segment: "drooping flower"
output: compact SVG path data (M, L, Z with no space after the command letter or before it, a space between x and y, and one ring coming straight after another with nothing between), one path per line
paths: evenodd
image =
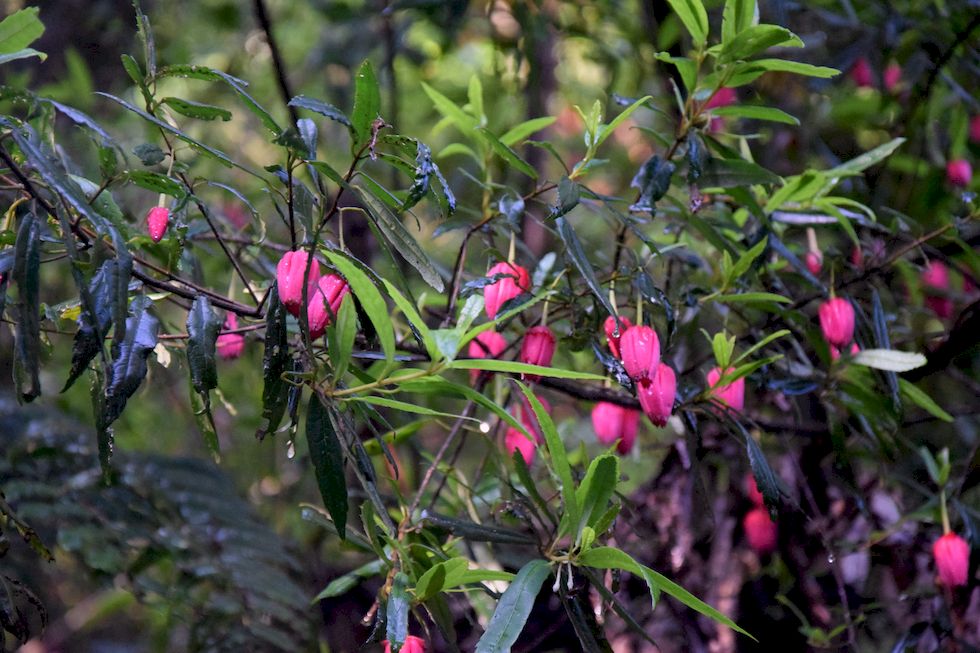
M550 367L556 347L556 339L551 329L545 326L537 326L528 330L524 336L520 354L520 359L523 363L545 367ZM540 379L540 375L527 374L522 376L527 380L533 382Z
M821 304L818 310L820 326L825 339L830 345L842 348L853 340L855 315L853 307L848 300L838 297L832 297Z
M484 289L485 310L490 319L494 319L502 305L521 294L530 290L530 276L525 268L517 264L506 262L500 262L491 267L487 273L487 277L493 277L497 275L505 275L495 282L487 285Z
M874 86L873 73L867 58L861 57L855 63L850 72L851 78L859 88L870 88Z
M972 167L969 161L962 159L956 159L948 162L946 166L946 172L947 180L951 185L963 188L969 186L972 178Z
M823 258L820 252L808 251L805 256L805 265L812 275L817 275L821 272Z
M723 375L720 368L716 367L709 371L707 377L708 385L712 389L711 396L718 401L736 411L741 411L744 407L745 379L742 377L728 384L719 386L717 385ZM727 368L726 374L734 371L734 368Z
M743 529L749 546L759 555L765 555L775 550L778 542L778 532L777 525L771 519L767 509L760 507L756 507L749 511L743 519Z
M624 332L630 328L632 324L628 318L620 316L619 321L618 330L615 317L609 315L604 322L604 330L610 351L616 358L620 358L620 341Z
M506 450L511 457L515 451L519 451L525 463L529 466L533 463L537 446L536 442L529 438L522 432L518 429L511 427L506 430L504 442Z
M676 375L671 367L661 362L658 366L656 372L647 379L641 379L637 385L637 395L643 411L653 424L659 427L664 427L672 414L676 391Z
M617 442L617 451L624 455L630 452L635 442L639 425L640 414L637 410L608 402L599 402L593 409L591 416L593 427L598 441L607 447Z
M329 274L318 279L315 290L311 293L307 312L307 316L311 339L315 340L322 336L328 326L336 316L341 306L343 299L349 292L349 286L343 278L334 274Z
M902 67L894 61L886 66L883 76L884 86L888 92L894 92L898 87L901 81L902 73Z
M223 333L217 337L216 344L216 351L220 358L227 360L232 360L237 358L242 354L245 343L245 336L241 333ZM236 314L232 313L228 313L224 323L225 330L234 330L238 328L238 323Z
M478 359L481 358L497 358L507 347L507 341L501 334L496 331L491 329L480 333L475 339L470 341L467 352L470 358ZM471 384L475 383L480 374L480 370L470 370L470 378Z
M286 252L277 265L277 288L280 301L292 315L298 316L303 303L303 278L310 256L308 252L302 250ZM318 261L314 258L310 264L309 274L306 279L307 297L307 303L313 298L313 294L321 275Z
M627 374L635 380L649 378L655 373L660 362L660 346L659 339L653 328L645 325L635 325L626 330L621 336L619 344L622 361Z
M966 585L968 580L969 560L970 551L968 543L961 537L953 532L949 532L936 540L933 545L933 552L940 583L949 588Z
M405 639L399 653L425 653L425 641L419 637L408 635ZM384 653L392 653L391 646L387 639L384 642Z
M745 480L745 490L748 497L753 504L758 507L764 507L764 497L758 487L754 477L751 473L746 475Z
M734 104L738 101L737 92L735 88L727 87L723 87L718 90L704 106L704 110L720 107L729 106Z
M149 235L154 242L159 242L163 237L169 224L170 212L167 207L157 206L150 209L146 216L146 222Z
M953 314L953 301L944 294L950 290L950 279L948 267L941 261L928 261L922 273L921 281L926 291L925 304L941 319L947 319Z

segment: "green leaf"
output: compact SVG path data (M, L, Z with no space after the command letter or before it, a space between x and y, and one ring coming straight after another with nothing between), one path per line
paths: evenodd
M733 39L724 43L718 58L719 63L726 63L741 59L747 59L766 50L771 47L779 46L786 47L804 47L802 40L788 29L776 25L760 24L750 26L743 30Z
M221 318L213 311L208 297L202 294L195 299L188 314L186 326L188 334L187 347L187 357L194 389L202 394L217 387L217 371L215 353L216 342L222 323Z
M373 194L357 186L352 186L355 192L365 206L371 219L385 238L400 255L419 272L423 279L438 292L442 292L444 288L444 283L434 264L405 226L400 218L386 205Z
M702 176L698 180L697 184L699 188L711 188L718 187L723 188L732 187L749 186L757 184L777 184L781 183L781 178L768 170L756 164L740 159L725 159L711 158L705 164Z
M437 563L430 568L418 579L415 589L417 601L425 601L442 591L453 586L448 584L450 578L461 578L468 566L468 561L463 558L453 558Z
M696 46L702 45L706 42L709 26L707 14L701 0L668 0L670 5L681 21L691 36L693 41Z
M480 127L477 131L486 143L490 145L494 152L510 166L518 170L533 179L537 179L537 172L532 168L528 162L523 159L512 149L500 141L494 134L484 127Z
M365 266L357 260L338 250L324 250L324 252L329 261L344 277L375 330L385 356L386 361L391 364L395 351L395 338L392 324L387 305L381 293L371 278L364 270Z
M736 36L758 21L758 12L755 0L726 0L723 11L722 34L722 44L732 42Z
M905 142L906 138L896 138L842 164L825 172L828 177L838 177L855 175L876 164L890 155Z
M464 539L475 541L519 545L532 546L537 544L537 540L528 534L513 530L499 527L480 524L470 521L452 518L440 515L430 511L423 511L421 515L422 520Z
M571 475L571 469L568 462L564 445L550 416L534 393L529 387L520 382L516 382L533 411L543 432L553 467L561 484L561 493L565 506L565 513L562 522L572 527L580 523L581 513L581 508L577 499L576 488Z
M328 103L312 98L300 95L292 98L288 104L290 106L312 111L350 128L352 124L349 118L338 108Z
M400 572L395 575L387 602L386 609L386 634L392 653L397 653L401 648L408 634L408 621L411 599L407 591L408 577Z
M520 374L528 374L556 378L600 381L605 379L604 376L592 373L551 367L545 367L518 362L494 359L460 359L447 364L448 369L475 370Z
M921 354L894 350L876 349L868 349L860 352L854 357L852 362L861 365L877 369L896 372L904 372L924 366L927 362L926 357Z
M748 105L731 105L733 106L719 107L711 110L712 114L716 116L733 117L760 120L795 125L801 124L797 118L781 110L772 107L768 107Z
M344 452L327 409L322 402L318 393L314 392L310 399L307 415L306 432L308 446L320 495L333 521L338 534L342 540L346 538L346 524L348 512L348 494L346 485Z
M315 604L324 599L337 597L347 593L364 580L381 574L384 569L384 562L379 559L368 562L354 570L332 580L311 602Z
M400 292L396 286L386 279L381 278L389 295L404 315L419 336L430 358L434 362L441 359L440 351L433 337L432 333L412 303Z
M219 119L223 121L230 121L232 118L232 113L225 109L213 105L205 104L173 97L165 97L160 100L178 113L188 117L209 121Z
M780 493L778 480L759 445L751 434L743 431L746 442L748 460L758 488L762 494L771 516L775 517L779 500Z
M639 190L639 199L629 208L632 210L654 212L655 203L665 195L669 189L672 175L676 167L672 162L662 160L656 155L652 155L638 170L631 182L631 187Z
M486 630L476 646L475 653L508 653L522 631L543 583L550 574L550 564L543 560L532 560L524 565L502 596L491 618Z
M565 215L575 208L579 204L580 198L580 191L578 185L566 176L563 176L559 182L558 187L558 204L552 208L548 218L559 218ZM516 200L506 196L500 200L501 212L510 217L510 213L516 209L518 213L522 213L524 208L523 198L518 197ZM504 204L505 200L510 200L506 206ZM510 211L504 210L505 208L510 209ZM513 219L512 223L517 224Z
M478 121L467 113L453 102L447 97L434 89L424 82L421 82L422 87L433 103L437 111L444 116L452 121L459 130L469 137L479 126Z
M766 249L769 239L764 237L755 245L739 257L731 269L728 279L729 283L739 279L748 272L754 262Z
M936 403L931 397L912 383L904 379L899 378L898 381L901 391L905 397L933 416L945 422L954 422L953 417Z
M580 486L576 489L576 499L582 510L581 517L572 534L573 538L577 540L583 528L595 526L605 512L612 497L619 479L619 462L616 456L609 454L597 456L592 460Z
M626 120L634 112L648 101L652 99L652 96L645 96L634 101L608 124L599 126L594 148L598 148L601 144L613 134L616 128Z
M712 301L723 303L769 303L773 302L780 303L791 303L791 300L781 295L765 292L747 292L749 293L728 294L711 297Z
M45 30L45 26L38 17L39 7L27 7L7 16L0 23L0 54L16 53L23 50L41 36Z
M610 315L616 314L615 310L609 301L608 294L600 285L593 268L587 257L582 245L570 223L565 218L561 217L555 222L558 232L565 246L565 253L579 272L594 296Z
M122 412L128 400L139 387L147 372L147 358L156 346L158 339L159 321L148 311L152 306L152 300L146 296L137 296L130 304L130 316L125 319L125 334L122 340L114 337L112 347L113 360L105 393L104 413L101 422L107 427L113 423Z
M165 67L159 70L155 77L183 77L209 81L222 81L233 90L253 115L259 118L264 126L277 136L282 133L282 129L265 109L245 90L248 82L221 71L203 66L185 65L174 65Z
M693 92L694 88L697 83L697 66L691 58L674 56L668 52L659 52L654 57L659 61L671 64L677 69L685 88L689 93Z
M833 68L816 66L804 63L780 59L760 59L736 64L730 69L730 76L725 83L726 86L733 87L745 86L767 72L783 72L818 78L829 78L839 75L840 71Z
M737 358L731 363L737 365L742 361L771 342L782 337L789 335L791 331L784 329L771 333L746 350Z
M556 121L556 117L541 117L525 121L516 125L499 137L500 142L507 146L512 147L527 138L531 135L551 125Z
M482 85L478 75L475 74L470 77L467 96L469 101L470 112L476 116L481 125L486 125L486 118L484 110L483 93Z
M289 387L282 377L289 367L288 332L286 322L287 311L278 298L276 283L268 289L269 295L267 301L263 363L262 417L263 425L256 431L256 437L261 440L266 434L274 432L278 428L285 411Z
M355 78L355 90L351 124L354 137L351 149L359 149L369 142L372 136L372 124L380 115L380 95L379 86L372 66L369 61L364 61L359 68Z
M348 401L357 401L367 403L373 405L387 407L404 412L437 417L460 418L476 422L481 422L476 418L468 418L457 414L436 410L416 404L379 396L358 396L349 398Z
M15 255L12 277L19 290L18 315L15 332L14 380L18 396L21 400L29 402L41 395L41 387L39 373L40 351L40 312L39 301L40 279L40 224L34 213L28 212L21 215L15 246Z
M0 54L0 64L5 64L17 60L33 57L38 57L43 61L47 58L46 54L31 48L26 48L15 52Z
M78 326L73 343L71 367L68 378L62 392L68 389L87 368L88 364L102 351L104 338L112 322L113 304L116 298L114 291L117 283L118 263L115 259L109 259L102 264L89 283L88 293L94 315L89 312L88 302L82 302L81 309L77 322Z
M184 187L180 182L165 175L151 171L141 170L136 170L128 172L128 177L134 184L151 191L168 195L180 199L186 196L186 191Z

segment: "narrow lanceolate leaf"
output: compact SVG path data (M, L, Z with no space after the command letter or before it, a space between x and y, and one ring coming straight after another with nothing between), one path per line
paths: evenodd
M394 577L386 608L386 634L392 653L400 651L408 634L408 620L411 602L411 598L407 593L408 577L403 573L399 572Z
M277 289L274 284L268 291L270 294L266 303L267 307L263 363L262 419L264 423L256 432L256 437L261 440L266 434L274 432L279 426L285 411L289 387L282 377L289 367L289 358L286 321L286 309L278 298Z
M825 172L828 177L839 177L859 174L866 169L878 163L890 155L905 142L906 138L896 138L834 168Z
M854 363L877 369L895 372L904 372L924 366L927 362L926 357L921 354L894 350L878 349L869 349L859 352L853 359Z
M204 295L199 295L194 301L188 314L186 326L188 332L187 355L193 387L197 392L206 393L217 386L217 372L215 352L217 336L221 326L221 318L213 311L209 299Z
M609 301L608 294L600 285L591 264L588 259L581 243L570 223L565 218L561 217L556 220L556 226L560 236L566 248L565 252L585 281L594 296L609 314L615 314L615 310Z
M378 82L372 67L369 61L364 61L358 70L355 80L355 92L354 103L351 121L354 135L353 148L359 148L368 142L371 137L372 124L379 115L380 111L380 94Z
M447 517L432 512L422 511L421 519L439 528L445 529L454 535L472 541L532 546L539 544L535 538L527 534L509 529L481 524L474 522Z
M580 200L580 193L578 185L567 177L569 176L563 176L558 185L558 202L551 210L549 218L559 218L568 213L577 206ZM523 210L523 199L521 199L521 207Z
M762 494L766 505L769 509L771 515L775 517L779 500L780 493L778 480L767 460L761 448L750 433L745 432L747 451L750 466L758 488Z
M161 101L178 113L185 116L197 119L209 121L217 120L228 121L232 120L232 113L226 109L216 106L192 101L174 97L164 97Z
M484 127L480 127L478 130L479 135L489 144L495 153L503 159L505 163L533 179L537 179L537 173L531 165L517 154L515 151L500 141L494 134Z
M592 373L553 367L546 367L511 361L492 359L461 359L452 362L447 366L451 369L476 370L520 374L529 374L558 378L601 381L606 377Z
M178 198L182 198L186 195L186 191L181 183L167 176L162 174L144 170L135 170L128 174L129 179L135 184L148 190Z
M706 162L702 175L698 181L698 188L721 187L732 187L749 186L757 184L780 184L781 178L768 170L756 164L740 159L712 159Z
M799 120L795 117L781 110L771 107L747 105L733 105L735 106L719 107L711 110L712 114L716 116L721 116L742 118L782 123L794 125L800 125Z
M691 36L693 41L697 45L705 43L708 33L709 27L707 14L705 9L701 0L668 0L671 7L683 24Z
M18 319L15 332L16 343L14 365L14 378L19 399L29 402L41 395L39 373L40 335L39 280L40 256L39 250L40 238L40 227L35 215L29 212L22 215L15 246L15 257L13 271L13 280L17 284L19 296L18 309Z
M118 261L113 258L104 262L89 283L89 293L95 315L90 313L86 304L82 303L81 312L77 321L78 325L73 344L71 367L68 378L62 392L68 389L86 369L88 365L102 349L102 344L112 321L115 285L118 272Z
M550 574L549 562L542 560L532 560L523 567L502 596L484 634L476 645L476 653L508 653L522 631L543 583Z
M442 292L444 288L444 283L434 264L405 226L400 218L380 200L371 193L354 185L353 187L367 209L370 217L384 237L399 254L418 271L424 280L438 292Z
M345 540L348 509L348 496L346 484L344 451L332 423L329 412L322 402L318 394L314 393L310 400L307 416L306 431L309 450L319 490L325 506L330 514L340 538Z
M946 422L950 422L954 421L953 417L941 407L927 394L912 383L904 379L898 379L898 383L902 393L911 401L936 418Z
M144 295L133 299L130 308L130 316L126 320L125 338L121 341L114 340L112 348L113 360L106 389L103 422L107 427L113 423L122 412L128 400L138 388L147 373L147 358L158 342L159 321L149 311L153 301Z
M340 109L328 103L301 95L290 99L289 106L305 109L321 115L348 127L351 127L351 121Z
M765 24L748 26L732 40L724 43L719 56L719 61L725 63L750 58L774 46L793 47L803 47L803 41L789 30L781 26Z
M605 513L618 481L619 471L618 457L607 454L593 459L576 493L577 500L582 510L581 518L573 534L576 539L585 526L594 526Z
M337 268L347 281L354 295L370 321L376 333L387 361L392 362L395 351L395 338L389 310L384 298L369 275L365 272L363 264L344 253L329 249L325 253L330 262Z

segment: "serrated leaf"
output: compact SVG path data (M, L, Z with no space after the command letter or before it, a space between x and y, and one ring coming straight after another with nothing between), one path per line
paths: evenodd
M551 208L549 218L559 218L565 215L575 208L578 204L580 199L580 191L578 185L574 182L570 180L568 176L563 176L559 182L558 187L557 199L558 199L557 205ZM521 206L523 209L523 200L521 200Z
M346 484L344 451L333 424L328 410L323 404L318 394L314 392L310 399L307 415L306 432L308 446L320 495L333 521L338 534L342 540L346 538L346 524L348 512L348 494Z
M508 653L522 631L543 583L550 574L550 564L543 560L532 560L524 565L500 599L483 635L476 646L475 653Z
M855 355L852 362L861 365L877 369L895 372L904 372L924 366L927 362L926 357L921 354L894 350L876 349L866 349Z
M210 121L219 119L223 121L230 121L232 118L232 113L226 109L216 106L173 97L164 97L160 101L165 104L178 113L185 116L206 121Z

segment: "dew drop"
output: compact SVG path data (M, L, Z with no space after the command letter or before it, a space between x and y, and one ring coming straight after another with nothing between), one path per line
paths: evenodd
M480 432L485 434L490 432L490 424L486 422L481 422L479 426L479 428Z
M833 565L835 563L836 559L833 553L829 553L827 559L829 564Z
M293 440L289 440L287 446L287 450L286 454L288 459L293 459L295 456L295 448Z

